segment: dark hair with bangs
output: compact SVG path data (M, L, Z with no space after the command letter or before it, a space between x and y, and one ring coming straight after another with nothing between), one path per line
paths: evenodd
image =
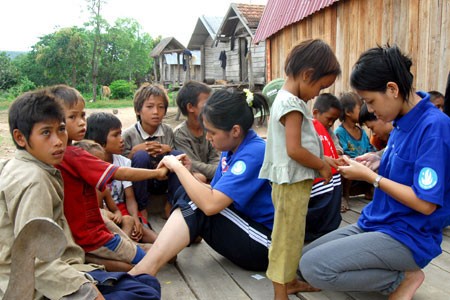
M303 72L309 69L313 70L311 78L311 82L317 82L320 78L330 75L340 76L341 72L341 69L338 61L330 46L320 39L309 39L311 40L306 40L295 46L288 55L285 61L285 71L286 75L295 78Z
M86 132L85 139L92 140L104 147L106 146L107 140L108 135L111 130L119 129L123 128L122 127L121 121L114 115L110 113L102 112L97 112L99 113L94 113L90 115L87 119L87 128Z
M342 108L341 113L339 119L342 123L344 121L346 117L346 113L351 112L353 111L357 104L358 105L362 106L362 101L358 94L357 94L353 92L346 92L341 94L339 101L341 102Z
M350 83L353 89L364 91L386 92L388 82L394 82L397 84L399 91L405 102L408 102L409 97L413 90L413 75L410 71L412 64L411 59L402 53L400 49L395 45L392 46L388 45L375 47L368 50L361 54L354 66L350 78Z
M369 121L374 121L378 120L378 119L374 113L369 112L366 103L363 103L360 110L359 119L359 123L361 126L365 123Z
M165 108L165 112L167 112L167 110L169 103L168 96L163 86L158 84L143 83L141 86L136 92L134 95L133 103L135 112L139 112L141 111L145 101L151 97L149 96L159 96L163 98L163 100ZM138 121L140 121L140 116L136 115Z
M28 141L35 123L54 120L60 122L64 122L65 118L64 111L61 105L57 100L54 95L43 89L23 94L16 99L10 106L8 114L8 119L11 136L17 149L23 149L25 148L18 145L13 136L13 131L16 129L20 131Z
M198 98L201 93L207 94L211 94L211 88L205 84L200 82L194 81L190 81L185 83L178 93L176 101L178 107L183 115L187 117L187 105L190 103L193 107L197 106Z
M251 128L254 122L254 112L260 112L262 117L259 121L260 125L264 122L265 118L269 111L267 100L263 94L259 93L253 93L253 99L250 105L247 101L247 95L245 92L222 90L217 91L212 94L203 108L200 117L201 122L203 117L216 128L226 131L230 131L234 125L239 125L245 133Z
M61 104L69 108L71 108L75 106L79 101L81 101L85 104L85 101L83 97L79 91L74 88L67 85L61 84L60 85L56 85L48 87L48 90L55 95L58 100L59 100Z
M316 97L313 108L318 110L320 114L322 114L328 111L332 108L334 108L340 111L342 111L342 106L338 98L332 94L330 93L323 93Z

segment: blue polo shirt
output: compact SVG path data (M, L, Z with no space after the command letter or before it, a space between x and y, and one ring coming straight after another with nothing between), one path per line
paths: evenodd
M268 180L258 178L260 169L264 160L265 142L251 129L241 143L235 153L230 151L226 152L222 152L218 167L210 185L215 189L223 193L232 199L234 208L252 220L264 225L269 229L273 229L274 209L271 197L271 186Z
M439 110L430 102L429 95L424 92L416 92L423 99L405 115L395 120L393 129L379 167L379 174L394 181L411 187L418 198L436 204L437 208L431 215L427 216L408 207L395 200L380 189L376 189L373 200L364 209L357 224L365 231L377 231L385 233L407 246L411 251L418 266L424 267L435 257L441 253L442 229L447 226L450 215L450 118Z

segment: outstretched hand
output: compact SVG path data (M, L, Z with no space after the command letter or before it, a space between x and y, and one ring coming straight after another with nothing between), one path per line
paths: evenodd
M341 175L348 179L353 180L361 180L365 181L370 182L371 175L376 172L373 171L368 167L354 160L353 160L346 156L343 156L344 161L346 165L338 167L338 171L339 171Z
M181 154L176 156L170 155L166 155L160 162L158 166L158 168L166 167L167 168L171 171L175 171L176 167L184 166L188 169L190 169L191 163L190 159L188 158L186 154Z
M362 155L355 158L355 161L359 162L364 165L371 169L373 171L377 171L379 167L381 159L381 157L377 154L373 152L369 152L371 153L366 153Z

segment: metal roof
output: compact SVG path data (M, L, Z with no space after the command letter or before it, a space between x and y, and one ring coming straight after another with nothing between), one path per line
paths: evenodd
M340 0L268 0L268 1L255 34L254 43L257 43L266 39L282 29L292 24L296 23L322 9L331 5Z
M153 48L153 49L150 54L150 57L158 57L164 50L164 52L168 50L183 50L187 48L184 46L177 40L173 37L168 37L163 39Z
M198 19L195 27L187 47L192 50L195 49L200 49L200 46L204 45L206 39L210 36L214 40L218 29L220 25L223 18L221 17L206 16L202 15Z
M229 8L216 35L216 39L223 37L229 37L233 35L237 25L240 21L252 38L259 23L264 10L264 5L245 4L239 3L231 3Z

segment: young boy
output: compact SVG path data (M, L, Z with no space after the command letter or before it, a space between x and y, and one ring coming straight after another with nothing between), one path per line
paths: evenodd
M62 162L56 166L61 171L65 184L64 195L65 199L64 212L72 232L75 242L82 247L87 254L87 259L92 262L104 264L108 270L128 270L145 256L145 251L134 244L132 240L111 232L107 228L101 216L96 194L96 189L103 191L112 180L143 180L153 178L165 179L168 169L149 170L115 166L99 159L80 148L72 145L72 141L78 141L83 139L86 131L85 104L83 97L76 89L63 85L59 85L48 88L63 105L68 135L68 146Z
M342 108L340 102L334 95L327 93L322 93L316 99L313 108L313 123L316 131L321 139L324 152L324 157L328 163L332 168L332 179L326 184L324 184L324 178L316 178L313 183L311 194L308 206L308 212L306 218L305 241L310 242L329 232L333 231L339 227L341 220L340 207L342 191L341 181L341 177L339 173L336 169L337 165L341 163L339 156L330 133L335 122L339 118Z
M62 161L68 139L64 121L64 111L53 95L44 90L23 94L13 102L9 110L9 123L11 135L18 150L14 158L0 165L0 212L1 216L0 233L2 244L0 251L0 299L4 294L10 277L11 257L11 249L15 238L27 222L35 218L46 217L55 221L62 229L67 240L67 245L60 258L47 262L37 260L35 264L35 285L34 298L60 299L66 297L73 299L104 299L102 294L120 298L126 295L135 299L160 299L160 287L156 279L147 275L132 276L122 273L110 273L99 270L94 266L84 264L84 252L73 240L67 221L63 213L63 181L60 172L52 166ZM114 286L103 284L107 278L116 282ZM83 272L90 272L88 278Z
M366 104L364 103L361 107L359 118L359 123L362 127L364 125L370 129L372 133L371 143L378 151L383 150L386 146L391 132L393 128L392 122L385 122L377 118L375 114L368 111Z
M351 92L341 94L340 100L342 107L341 114L339 118L342 123L335 131L337 137L345 155L354 158L369 152L377 151L370 142L368 137L364 130L357 124L359 121L359 115L362 102L357 94L352 92ZM365 194L365 199L371 199L372 197L373 189L371 185L361 181L353 181L342 178L343 186L343 194L341 206L341 212L346 212L349 208L350 190L352 190L352 195Z
M212 180L219 161L219 154L212 146L210 142L206 139L206 133L199 121L199 116L203 107L211 93L211 89L206 85L200 82L193 81L189 81L181 88L177 96L177 103L178 107L184 116L187 116L187 120L178 125L174 131L174 140L175 148L184 152L192 161L192 170L197 178L205 183Z
M442 111L444 110L444 95L438 91L429 91L428 94L430 94L430 100L436 107Z
M95 141L103 147L104 153L104 160L117 166L131 167L131 160L121 155L124 148L124 142L122 136L122 125L120 120L112 114L100 112L91 114L87 120L87 127L86 138ZM147 221L138 210L138 206L134 194L132 181L122 181L114 180L110 186L111 195L115 203L124 217L130 216L133 220L133 226L131 231L123 229L127 234L130 233L133 240L145 243L153 243L158 235L149 227L148 220Z

